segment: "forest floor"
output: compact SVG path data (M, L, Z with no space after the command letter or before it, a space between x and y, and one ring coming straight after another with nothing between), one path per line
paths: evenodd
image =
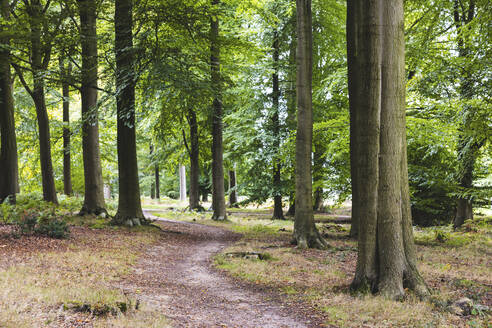
M403 302L390 301L379 297L351 295L348 287L354 272L356 257L356 243L348 238L347 210L343 209L330 214L317 214L318 227L331 246L328 250L299 250L290 245L293 221L270 221L268 209L229 209L229 221L219 223L210 220L210 213L192 213L183 211L185 204L169 200L160 202L145 200L146 215L157 220L151 226L132 229L107 226L107 220L90 217L83 218L67 216L71 231L69 239L56 240L35 235L19 236L12 234L12 225L0 225L0 327L312 327L492 327L490 315L486 307L492 307L491 217L482 216L455 233L448 227L416 229L420 270L434 293L430 300L421 301L409 295ZM451 304L462 297L468 297L472 303L468 313L456 313Z

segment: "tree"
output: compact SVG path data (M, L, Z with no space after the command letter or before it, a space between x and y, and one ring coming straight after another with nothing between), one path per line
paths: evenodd
M279 155L280 141L280 130L279 107L280 90L279 83L279 55L280 49L278 33L275 29L273 36L273 61L274 71L272 75L272 98L273 108L272 123L275 153L273 160L273 174L274 204L273 219L284 219L283 210L281 188L281 167Z
M50 11L52 3L48 1L44 6L40 0L25 0L22 12L29 26L27 46L30 60L26 60L30 66L28 70L17 63L13 63L22 84L33 100L36 110L39 135L40 157L42 178L43 200L57 204L58 203L54 179L53 168L51 156L51 141L49 119L46 105L45 92L45 77L51 58L54 39L58 33L65 14L62 9L60 13L56 10ZM32 73L32 89L29 85L24 76L26 69ZM19 19L18 23L22 25L24 21ZM46 22L51 21L51 24Z
M312 192L312 178L311 167L313 124L312 101L312 23L311 0L297 0L297 51L296 55L297 61L297 123L296 146L296 185L294 238L299 248L325 248L327 244L319 233L314 222Z
M18 192L18 169L17 148L14 117L14 102L12 94L12 83L10 63L10 33L8 24L10 16L10 1L2 1L0 5L0 16L3 22L0 26L0 42L2 46L0 50L0 147L0 204L5 198L10 197L10 202L15 203L16 192Z
M404 287L413 290L420 296L428 295L428 290L417 269L410 209L406 151L405 116L405 76L403 14L403 0L388 2L380 0L369 1L353 0L348 7L348 22L354 23L349 33L350 72L357 69L361 74L348 76L356 79L357 95L364 95L364 102L351 103L357 121L354 127L354 143L364 146L351 151L357 164L356 183L358 187L360 207L359 227L365 227L358 230L358 255L356 272L351 288L357 290L377 292L390 298L398 298L404 295Z
M72 72L72 65L70 61L66 66L65 61L60 55L59 59L60 71L60 75L62 83L63 109L63 170L64 192L65 195L72 195L73 191L72 187L71 170L71 155L70 140L71 136L70 125L70 90L69 79Z
M220 221L227 219L225 200L224 181L223 154L223 139L222 135L223 129L222 117L223 113L221 93L220 58L219 19L218 13L214 12L211 17L210 42L210 48L211 58L210 56L212 90L214 95L212 109L212 136L213 140L212 149L212 202L213 214L212 219ZM220 0L212 0L212 5L214 10L218 10Z
M115 44L116 64L117 136L118 166L119 172L119 193L118 210L113 220L114 224L131 226L145 223L145 218L141 209L139 182L136 149L135 118L135 83L134 60L133 38L132 33L133 24L132 11L133 0L115 0Z
M199 199L199 176L200 172L199 165L199 147L198 130L198 126L196 113L191 107L188 112L187 120L189 125L190 131L190 146L188 150L189 155L190 159L190 181L189 200L189 204L190 210L201 209Z
M470 101L474 95L474 83L473 72L470 72L469 67L465 66L461 69L460 87L459 88L460 97L465 101L464 105L462 118L459 124L458 151L458 184L464 191L469 190L473 187L474 173L474 169L480 148L484 145L485 139L483 136L474 136L466 131L472 123L474 118L473 107L469 105L466 101ZM473 55L469 46L470 40L466 37L468 25L472 22L475 17L475 0L465 1L454 0L453 17L457 35L458 56L466 60ZM468 219L473 219L473 206L472 199L466 196L458 197L456 215L453 222L455 228L459 227ZM469 5L465 8L465 2Z
M78 5L80 17L80 26L82 53L82 83L81 87L82 115L82 132L84 167L84 174L85 186L84 203L79 215L106 213L104 197L104 186L102 176L102 171L100 158L99 143L98 110L97 105L98 57L96 23L96 0L78 0Z

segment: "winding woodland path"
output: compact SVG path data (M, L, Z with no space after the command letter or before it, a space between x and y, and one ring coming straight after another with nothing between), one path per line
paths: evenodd
M160 308L167 317L171 319L173 327L318 327L315 319L309 319L293 306L282 305L277 294L241 285L211 267L213 255L240 238L240 235L220 228L191 223L187 223L163 219L153 216L146 212L146 216L157 221L158 225L163 229L163 236L159 244L148 250L135 269L130 281L124 283L131 287L139 289L138 298L147 306Z

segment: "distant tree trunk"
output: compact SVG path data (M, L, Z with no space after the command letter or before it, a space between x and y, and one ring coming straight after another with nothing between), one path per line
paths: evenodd
M116 89L120 91L117 94L117 142L119 177L119 196L118 209L116 215L113 219L114 224L132 226L141 224L146 222L141 208L138 169L136 149L135 112L135 86L134 55L132 31L133 26L132 11L132 0L115 0L115 42L116 64Z
M322 207L323 201L323 190L322 183L325 175L324 173L325 155L326 147L324 141L319 138L315 138L314 142L315 148L313 155L313 182L316 186L314 193L314 199L313 210L318 211Z
M294 230L294 238L299 248L325 248L327 244L319 233L314 222L312 195L312 179L311 166L312 146L313 124L312 101L312 23L311 0L297 0L297 35L298 39L297 52L297 120L296 151L296 204Z
M180 165L179 168L180 194L180 201L185 201L186 199L187 194L186 179L186 170L184 165Z
M156 193L155 186L155 181L152 181L151 184L150 193L151 199L155 199L155 191ZM153 146L154 145L150 144L149 156L151 161L152 161L153 150Z
M200 171L199 164L199 151L198 128L196 114L194 110L190 108L188 115L188 121L190 129L190 171L190 181L189 200L189 204L190 210L200 209L199 194L199 175Z
M222 131L223 127L222 118L223 113L221 93L220 58L219 29L219 16L214 14L211 18L211 43L210 47L211 53L211 77L212 87L214 95L212 117L212 200L213 214L212 219L219 221L227 219L225 200L224 181L223 156L223 142ZM219 0L212 0L212 6L217 8L220 2Z
M273 188L274 204L273 219L284 219L283 210L281 188L281 166L279 157L280 145L280 131L279 108L280 89L279 86L279 57L280 47L279 42L278 33L275 29L273 39L273 60L274 72L272 75L272 86L273 90L272 95L273 112L272 119L272 125L274 141L273 173Z
M357 20L361 28L361 33L349 34L353 39L349 41L351 45L358 44L357 52L360 56L360 76L349 75L357 80L361 94L365 95L364 103L358 104L355 108L357 121L355 134L363 147L356 147L353 158L358 161L356 176L359 190L361 216L358 224L365 229L358 229L358 255L356 272L351 289L362 291L373 291L390 298L399 298L403 296L405 287L413 290L421 296L428 295L428 290L415 265L416 261L411 220L406 155L405 118L405 92L403 10L403 0L388 2L380 0L369 1L351 0L350 8L358 8L360 15ZM354 12L349 10L349 15Z
M157 162L155 165L155 195L156 199L160 200L160 178L159 165Z
M458 146L457 152L459 165L458 170L458 180L459 186L465 190L473 187L473 175L475 163L478 156L478 152L481 147L481 143L477 141L475 137L467 135L464 130L469 126L473 116L469 109L464 108L462 118L459 129ZM462 35L467 25L475 18L475 0L469 0L467 8L464 5L465 1L454 0L454 22L458 36L458 56L466 59L471 53L464 36ZM458 198L457 205L456 215L453 221L454 228L459 228L467 219L473 219L473 204L471 198ZM474 93L473 88L473 78L466 68L461 71L460 91L460 95L463 100L467 100L472 99Z
M41 23L42 9L40 5L34 5L30 8L31 13L30 20L31 33L30 37L31 55L31 62L33 78L33 89L31 94L36 110L39 133L40 159L42 177L43 199L48 202L58 204L54 179L51 155L49 120L46 106L44 89L45 83L44 77L50 57L50 53L43 52L43 47L41 39L42 31Z
M70 126L70 88L68 79L71 75L71 65L70 61L67 68L65 65L65 61L60 55L59 61L60 69L60 73L62 80L63 111L63 166L64 188L64 194L70 196L73 192L72 188L71 173L71 148L70 141L71 137Z
M286 214L288 216L294 216L295 214L295 194L292 192L289 197L289 206L288 210Z
M100 157L99 141L97 96L98 68L97 36L96 27L96 0L78 0L80 18L81 32L82 62L82 70L81 103L83 121L82 126L82 142L85 186L84 203L79 215L107 213L105 208L104 187Z
M229 170L229 187L230 192L229 199L229 206L232 207L239 207L237 203L238 203L236 189L236 174L235 169L231 169L233 170Z
M10 51L8 47L10 41L8 28L2 24L0 26L0 43L7 46L0 48L0 138L1 142L0 147L0 204L8 197L11 203L16 203L16 192L18 192L18 162L14 115L14 100L12 94L12 84L10 64ZM10 14L9 1L1 1L0 13L3 20L8 21Z
M359 75L362 68L360 65L361 58L358 52L360 45L356 41L361 39L359 35L361 27L359 26L360 22L361 9L361 1L347 1L347 21L346 25L347 41L348 80L349 101L350 121L350 153L351 179L352 199L351 222L350 236L354 238L358 235L358 231L360 218L360 198L358 194L359 189L358 184L360 181L357 176L358 168L358 161L357 157L358 152L357 147L360 141L356 134L359 130L357 127L357 116L358 101L362 96L360 93L358 82L360 78Z

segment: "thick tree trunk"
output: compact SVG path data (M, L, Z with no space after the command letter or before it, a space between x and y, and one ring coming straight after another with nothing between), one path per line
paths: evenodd
M82 85L81 89L82 115L83 120L82 129L82 141L84 172L85 190L84 203L79 215L106 213L104 195L104 186L102 176L102 171L100 157L99 140L97 99L98 61L97 44L96 21L96 0L79 0L78 2L81 26L82 66Z
M229 199L229 206L232 207L239 207L237 198L236 185L236 173L235 169L231 169L233 170L229 170L229 187L230 192Z
M63 168L64 190L64 194L70 196L73 192L72 188L71 171L71 148L70 141L71 137L70 126L70 88L68 80L71 75L71 65L70 61L66 68L64 59L60 56L59 62L60 68L60 72L62 79L63 112Z
M8 28L2 24L0 27L0 43L7 46L0 49L0 141L0 204L8 197L11 203L15 203L16 199L16 192L18 192L18 161L15 129L14 114L14 100L12 94L12 87L10 61L10 52L8 48L10 42ZM9 1L3 0L0 8L2 20L8 21L10 12L9 5Z
M116 89L120 91L117 94L117 143L119 178L119 197L117 214L113 219L114 224L131 226L135 225L139 225L146 222L141 208L136 145L135 114L135 87L134 56L132 30L133 25L132 12L132 0L115 0L115 41L116 63Z
M297 52L297 124L296 147L296 204L294 230L294 238L299 248L306 248L311 247L322 248L328 246L319 233L314 222L312 195L312 179L311 166L312 146L313 124L312 101L312 23L311 0L297 0L297 35L298 39Z
M360 93L358 82L362 67L360 66L361 60L359 51L361 46L357 42L360 38L361 8L361 1L347 1L347 22L346 26L347 40L348 81L350 121L350 153L351 177L352 201L351 222L350 237L357 237L360 218L360 197L358 194L358 184L360 181L357 177L358 168L357 167L358 161L356 157L358 153L357 147L360 142L356 134L359 130L357 127L357 115L358 101L362 96Z
M357 290L377 292L390 298L399 298L403 296L405 286L422 296L428 295L428 290L417 270L411 223L407 167L406 160L405 113L404 33L403 28L403 0L388 2L380 0L365 1L356 0L348 6L360 10L358 22L362 32L356 34L349 33L354 40L349 41L352 46L355 41L360 58L361 76L350 75L360 87L360 92L366 97L364 104L358 103L351 109L356 111L354 131L359 146L352 150L357 169L356 178L361 216L358 224L365 229L359 229L358 234L359 244L357 266L352 288ZM355 64L352 59L348 65Z
M273 219L285 219L283 212L281 185L281 167L279 155L280 149L280 130L279 107L280 92L279 81L279 56L280 48L278 36L278 33L275 29L273 39L273 60L274 72L272 75L272 90L273 88L272 97L273 110L272 121L272 126L274 141L273 173L273 188L274 204Z
M223 156L223 140L222 133L223 125L222 118L223 112L221 96L220 58L219 29L219 20L218 15L211 16L211 43L210 47L211 55L211 77L212 87L214 94L212 117L212 200L213 215L211 219L220 221L227 219L225 200L224 181ZM212 0L212 7L218 7L219 0Z
M189 112L189 116L188 120L190 128L190 181L189 202L190 210L201 209L199 198L199 175L200 171L199 164L199 151L198 128L196 114L194 110L190 109Z

